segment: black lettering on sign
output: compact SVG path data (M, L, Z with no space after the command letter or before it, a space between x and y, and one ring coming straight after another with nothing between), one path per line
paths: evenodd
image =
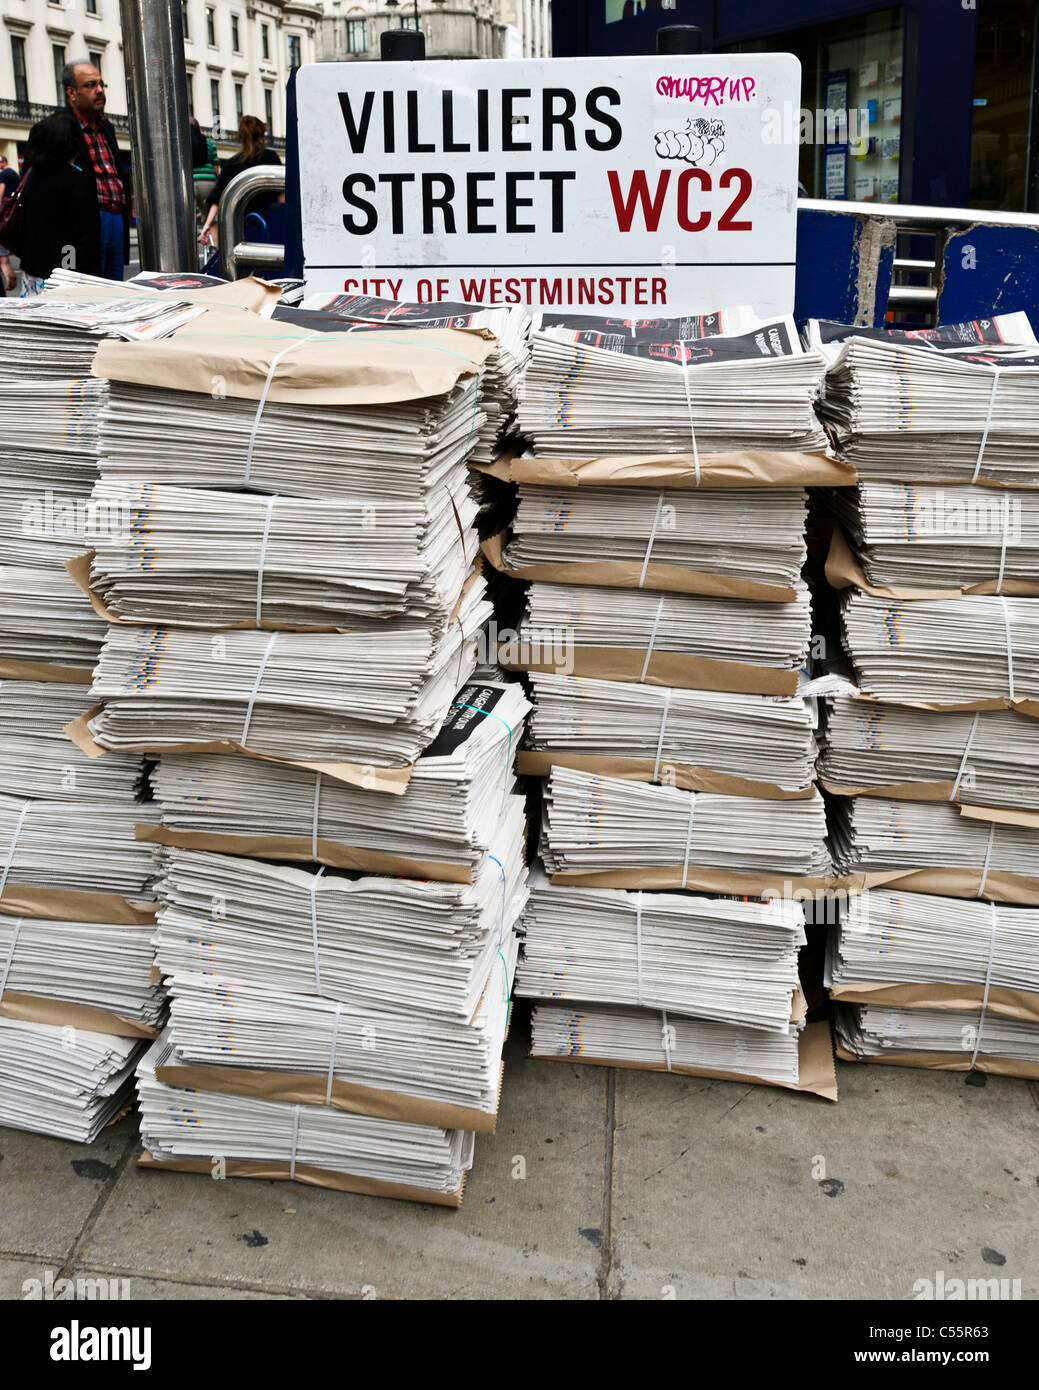
M369 235L375 228L378 221L378 215L374 206L366 200L358 197L354 191L355 187L360 187L370 193L374 193L376 189L375 181L368 175L363 173L357 173L345 177L343 184L343 196L347 204L367 214L365 221L360 221L344 212L343 223L346 230L357 235Z
M563 148L569 151L576 151L576 135L573 118L576 112L577 103L575 95L571 91L561 88L545 88L542 94L542 150L551 151L555 149L554 129L559 126L563 133ZM556 110L556 101L562 101L562 110Z
M359 122L355 120L350 95L344 92L339 92L338 97L349 141L354 154L360 153L365 150L374 101L374 91L368 90L364 95Z
M590 129L585 132L586 142L590 148L602 151L608 151L617 147L622 139L622 128L619 119L599 109L602 102L614 106L620 106L620 93L615 88L605 87L596 87L589 92L586 99L586 111L593 121L604 126L609 133L605 136L600 136Z

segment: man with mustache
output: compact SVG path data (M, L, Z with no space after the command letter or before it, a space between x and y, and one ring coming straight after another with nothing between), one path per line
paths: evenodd
M100 273L106 278L122 281L129 254L129 195L126 177L126 162L118 147L114 126L105 116L106 96L105 85L97 68L87 60L77 60L66 65L61 75L67 104L58 114L67 123L78 150L76 164L87 176L88 185L97 203L101 257Z

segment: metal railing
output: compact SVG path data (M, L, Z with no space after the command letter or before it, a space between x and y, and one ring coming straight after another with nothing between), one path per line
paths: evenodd
M905 204L876 203L798 198L797 209L839 213L892 221L900 235L933 236L935 241L934 260L926 260L896 256L893 266L894 279L889 292L887 309L934 315L937 310L937 272L942 253L942 237L947 231L979 224L997 226L1039 228L1039 215L995 210L950 208ZM905 276L926 275L931 282L925 285L905 284Z
M283 193L285 188L285 170L283 166L262 165L241 171L228 183L218 205L217 224L221 274L225 279L234 280L242 273L241 268L245 266L267 270L279 270L284 268L285 250L283 245L244 241L244 224L249 202L259 193Z

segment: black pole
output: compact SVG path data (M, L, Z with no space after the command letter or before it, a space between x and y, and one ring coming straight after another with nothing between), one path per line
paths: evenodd
M656 51L658 55L669 54L699 54L704 52L704 42L703 31L700 27L692 25L669 25L656 30Z
M383 61L417 61L425 59L425 37L422 32L415 30L400 29L384 31L380 37L380 56Z

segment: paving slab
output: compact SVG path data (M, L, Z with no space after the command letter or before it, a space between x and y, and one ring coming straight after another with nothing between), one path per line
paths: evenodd
M90 1146L0 1127L0 1253L14 1255L36 1255L59 1264L69 1253L104 1188L114 1177L136 1133L136 1122L128 1116L106 1129Z
M514 1033L508 1045L501 1114L496 1135L477 1136L475 1162L461 1211L362 1197L280 1182L206 1178L195 1175L147 1172L132 1165L122 1173L79 1255L86 1264L148 1278L377 1298L597 1298L602 1240L606 1151L606 1072L526 1059L524 1041Z
M984 1085L967 1084L962 1074L843 1064L838 1069L840 1100L836 1105L772 1088L620 1070L616 1074L616 1123L613 1162L611 1266L606 1295L619 1298L913 1298L917 1280L1020 1278L1022 1298L1039 1298L1039 1245L1033 1237L1039 1212L1039 1110L1027 1082L988 1076Z

